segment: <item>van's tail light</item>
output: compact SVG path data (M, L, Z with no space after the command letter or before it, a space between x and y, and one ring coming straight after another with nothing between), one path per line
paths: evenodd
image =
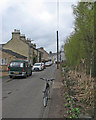
M23 73L25 71L23 67Z
M10 68L7 69L10 71Z

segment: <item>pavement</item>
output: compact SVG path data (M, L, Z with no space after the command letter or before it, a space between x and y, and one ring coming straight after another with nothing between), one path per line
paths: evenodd
M0 78L3 77L8 76L8 72L4 72L0 71Z
M48 105L45 116L42 117L47 118L63 118L64 120L64 115L66 112L65 106L64 95L64 87L63 89L64 86L62 82L62 80L61 73L59 69L56 69L55 76L55 80L52 88L51 99L49 104ZM90 116L86 114L86 116L82 115L79 117L82 119L88 119L93 120Z
M50 104L48 109L49 109L47 113L48 113L47 118L65 118L63 117L64 111L64 102L63 104L64 100L62 96L61 89L63 85L62 82L61 74L59 69L56 69L55 77L55 81L54 82L52 91Z

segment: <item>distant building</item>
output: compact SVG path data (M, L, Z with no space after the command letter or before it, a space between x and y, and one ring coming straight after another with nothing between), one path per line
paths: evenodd
M53 53L49 53L48 58L50 60L54 62Z
M43 55L43 51L42 53L38 48L38 62L42 62Z
M58 53L58 61L59 61L63 62L66 58L65 57L64 51L62 51ZM57 53L53 53L50 55L52 59L54 62L57 61Z
M57 53L52 53L53 58L53 62L57 61Z
M0 49L0 57L1 55L0 62L0 71L7 71L8 70L8 66L11 60L21 59L22 61L22 59L26 60L27 58L27 57L19 54L10 50L6 49Z
M64 51L61 51L60 56L60 61L62 62L66 60L65 53L64 55Z
M37 50L40 50L38 51L42 53L41 60L42 61L48 61L49 55L44 49L45 48L41 47Z

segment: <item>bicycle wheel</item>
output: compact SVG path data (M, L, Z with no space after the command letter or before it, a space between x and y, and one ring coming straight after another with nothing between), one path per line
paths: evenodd
M44 97L43 100L43 104L45 108L47 105L47 97Z

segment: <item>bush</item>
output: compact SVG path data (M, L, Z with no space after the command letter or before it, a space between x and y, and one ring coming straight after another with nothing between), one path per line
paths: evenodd
M70 104L68 103L64 105L66 106L64 107L70 107Z

